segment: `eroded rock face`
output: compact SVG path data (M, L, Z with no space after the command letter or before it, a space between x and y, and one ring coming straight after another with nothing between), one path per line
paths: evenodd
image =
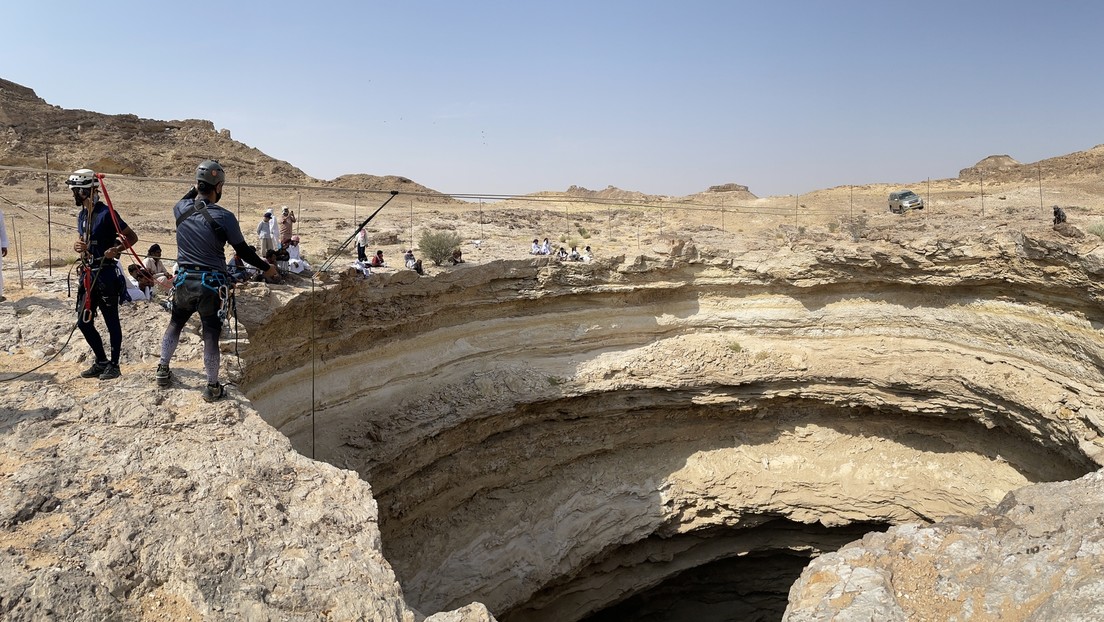
M666 257L564 265L538 259L474 266L429 280L347 279L310 300L294 297L249 319L277 327L249 351L248 391L262 413L303 452L356 471L372 483L379 505L384 550L414 607L437 611L480 600L504 620L579 620L695 567L761 552L754 529L779 521L836 528L932 521L993 506L1008 492L1033 482L1066 480L1096 469L1102 461L1101 366L1100 254L1057 239L1011 232L983 240L895 239L724 255L676 242ZM776 542L774 551L815 555L832 548L812 540ZM312 367L307 317L317 325Z
M1076 481L1035 485L1009 494L998 506L973 517L957 517L931 525L906 525L866 537L813 561L792 589L785 621L796 622L827 620L945 620L989 619L1011 621L1104 620L1104 472L1099 470Z
M382 553L376 506L369 486L354 473L303 457L292 449L288 439L262 420L235 388L227 399L210 405L202 401L199 338L193 326L184 333L177 359L175 387L159 391L151 384L160 334L169 316L156 304L123 305L124 343L121 378L111 381L78 378L77 371L88 364L88 349L77 332L69 347L42 369L0 386L0 618L7 620L367 620L414 622L422 616L406 605L400 586ZM0 312L5 379L56 354L73 325L72 301L64 299L64 278L40 283L42 293L5 303ZM472 606L440 620L481 622L493 619L482 606ZM223 379L238 363L227 355ZM233 341L227 336L223 349L232 353Z

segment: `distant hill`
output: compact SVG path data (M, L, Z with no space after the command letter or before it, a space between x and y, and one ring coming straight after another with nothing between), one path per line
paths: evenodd
M451 199L406 178L363 174L345 175L328 183L314 178L287 162L270 157L261 151L233 139L229 129L217 130L211 121L194 119L167 121L144 119L131 114L109 115L83 110L70 110L49 104L29 88L0 78L0 131L5 132L5 140L0 143L0 165L45 168L45 155L49 154L51 169L66 171L87 167L103 173L169 178L188 178L199 162L208 158L218 159L227 170L230 182L321 185L353 189L376 190L398 189ZM1 181L21 174L0 172Z
M1017 182L1037 180L1041 172L1042 177L1051 179L1058 178L1075 180L1087 176L1099 176L1104 168L1104 145L1097 145L1091 149L1046 159L1033 163L1022 164L1008 155L995 155L986 157L973 166L963 169L959 173L958 178L964 180L975 180L983 176L985 180L996 182Z

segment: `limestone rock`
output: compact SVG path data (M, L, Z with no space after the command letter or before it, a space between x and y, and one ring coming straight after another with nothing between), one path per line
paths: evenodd
M1077 480L1036 485L1010 492L998 506L973 517L955 517L930 525L903 525L862 539L814 560L791 590L785 622L809 622L825 620L947 620L988 619L1035 621L1104 619L1104 497L1104 471L1097 471Z

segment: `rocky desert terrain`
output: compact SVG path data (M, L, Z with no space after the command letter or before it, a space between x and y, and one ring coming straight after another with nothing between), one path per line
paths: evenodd
M752 185L724 182L688 197L657 197L620 189L540 189L521 197L449 197L402 177L350 176L316 181L200 120L163 122L54 108L25 87L0 80L0 202L17 245L3 262L7 301L0 304L0 444L0 613L5 619L234 620L1003 620L1095 619L1104 616L1104 523L1099 519L1104 453L1104 286L1104 146L1031 164L996 155L963 169L958 178L839 186L799 196L756 197ZM223 376L234 382L228 398L210 406L200 399L202 364L198 329L184 332L175 386L162 390L151 383L167 314L155 302L126 305L121 379L103 382L78 378L89 351L74 328L70 279L73 211L62 183L67 170L92 165L105 172L113 201L145 245L156 240L173 256L173 223L165 217L198 160L221 155L233 181L221 203L238 211L248 233L266 207L294 207L308 259L336 258L330 272L243 286L223 341ZM429 267L427 276L389 266L366 278L348 267L355 255L341 245L393 189L399 192L369 225L374 245L395 263L426 229L458 232L466 263ZM563 262L527 254L533 237L594 248L592 262ZM887 193L905 186L924 196L927 208L898 215L886 211ZM1064 208L1069 222L1053 226L1052 205Z

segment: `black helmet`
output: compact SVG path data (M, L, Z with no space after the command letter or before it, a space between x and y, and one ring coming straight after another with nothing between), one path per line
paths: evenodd
M215 187L217 184L225 181L225 172L217 160L206 160L197 167L196 174L196 181L203 182Z

